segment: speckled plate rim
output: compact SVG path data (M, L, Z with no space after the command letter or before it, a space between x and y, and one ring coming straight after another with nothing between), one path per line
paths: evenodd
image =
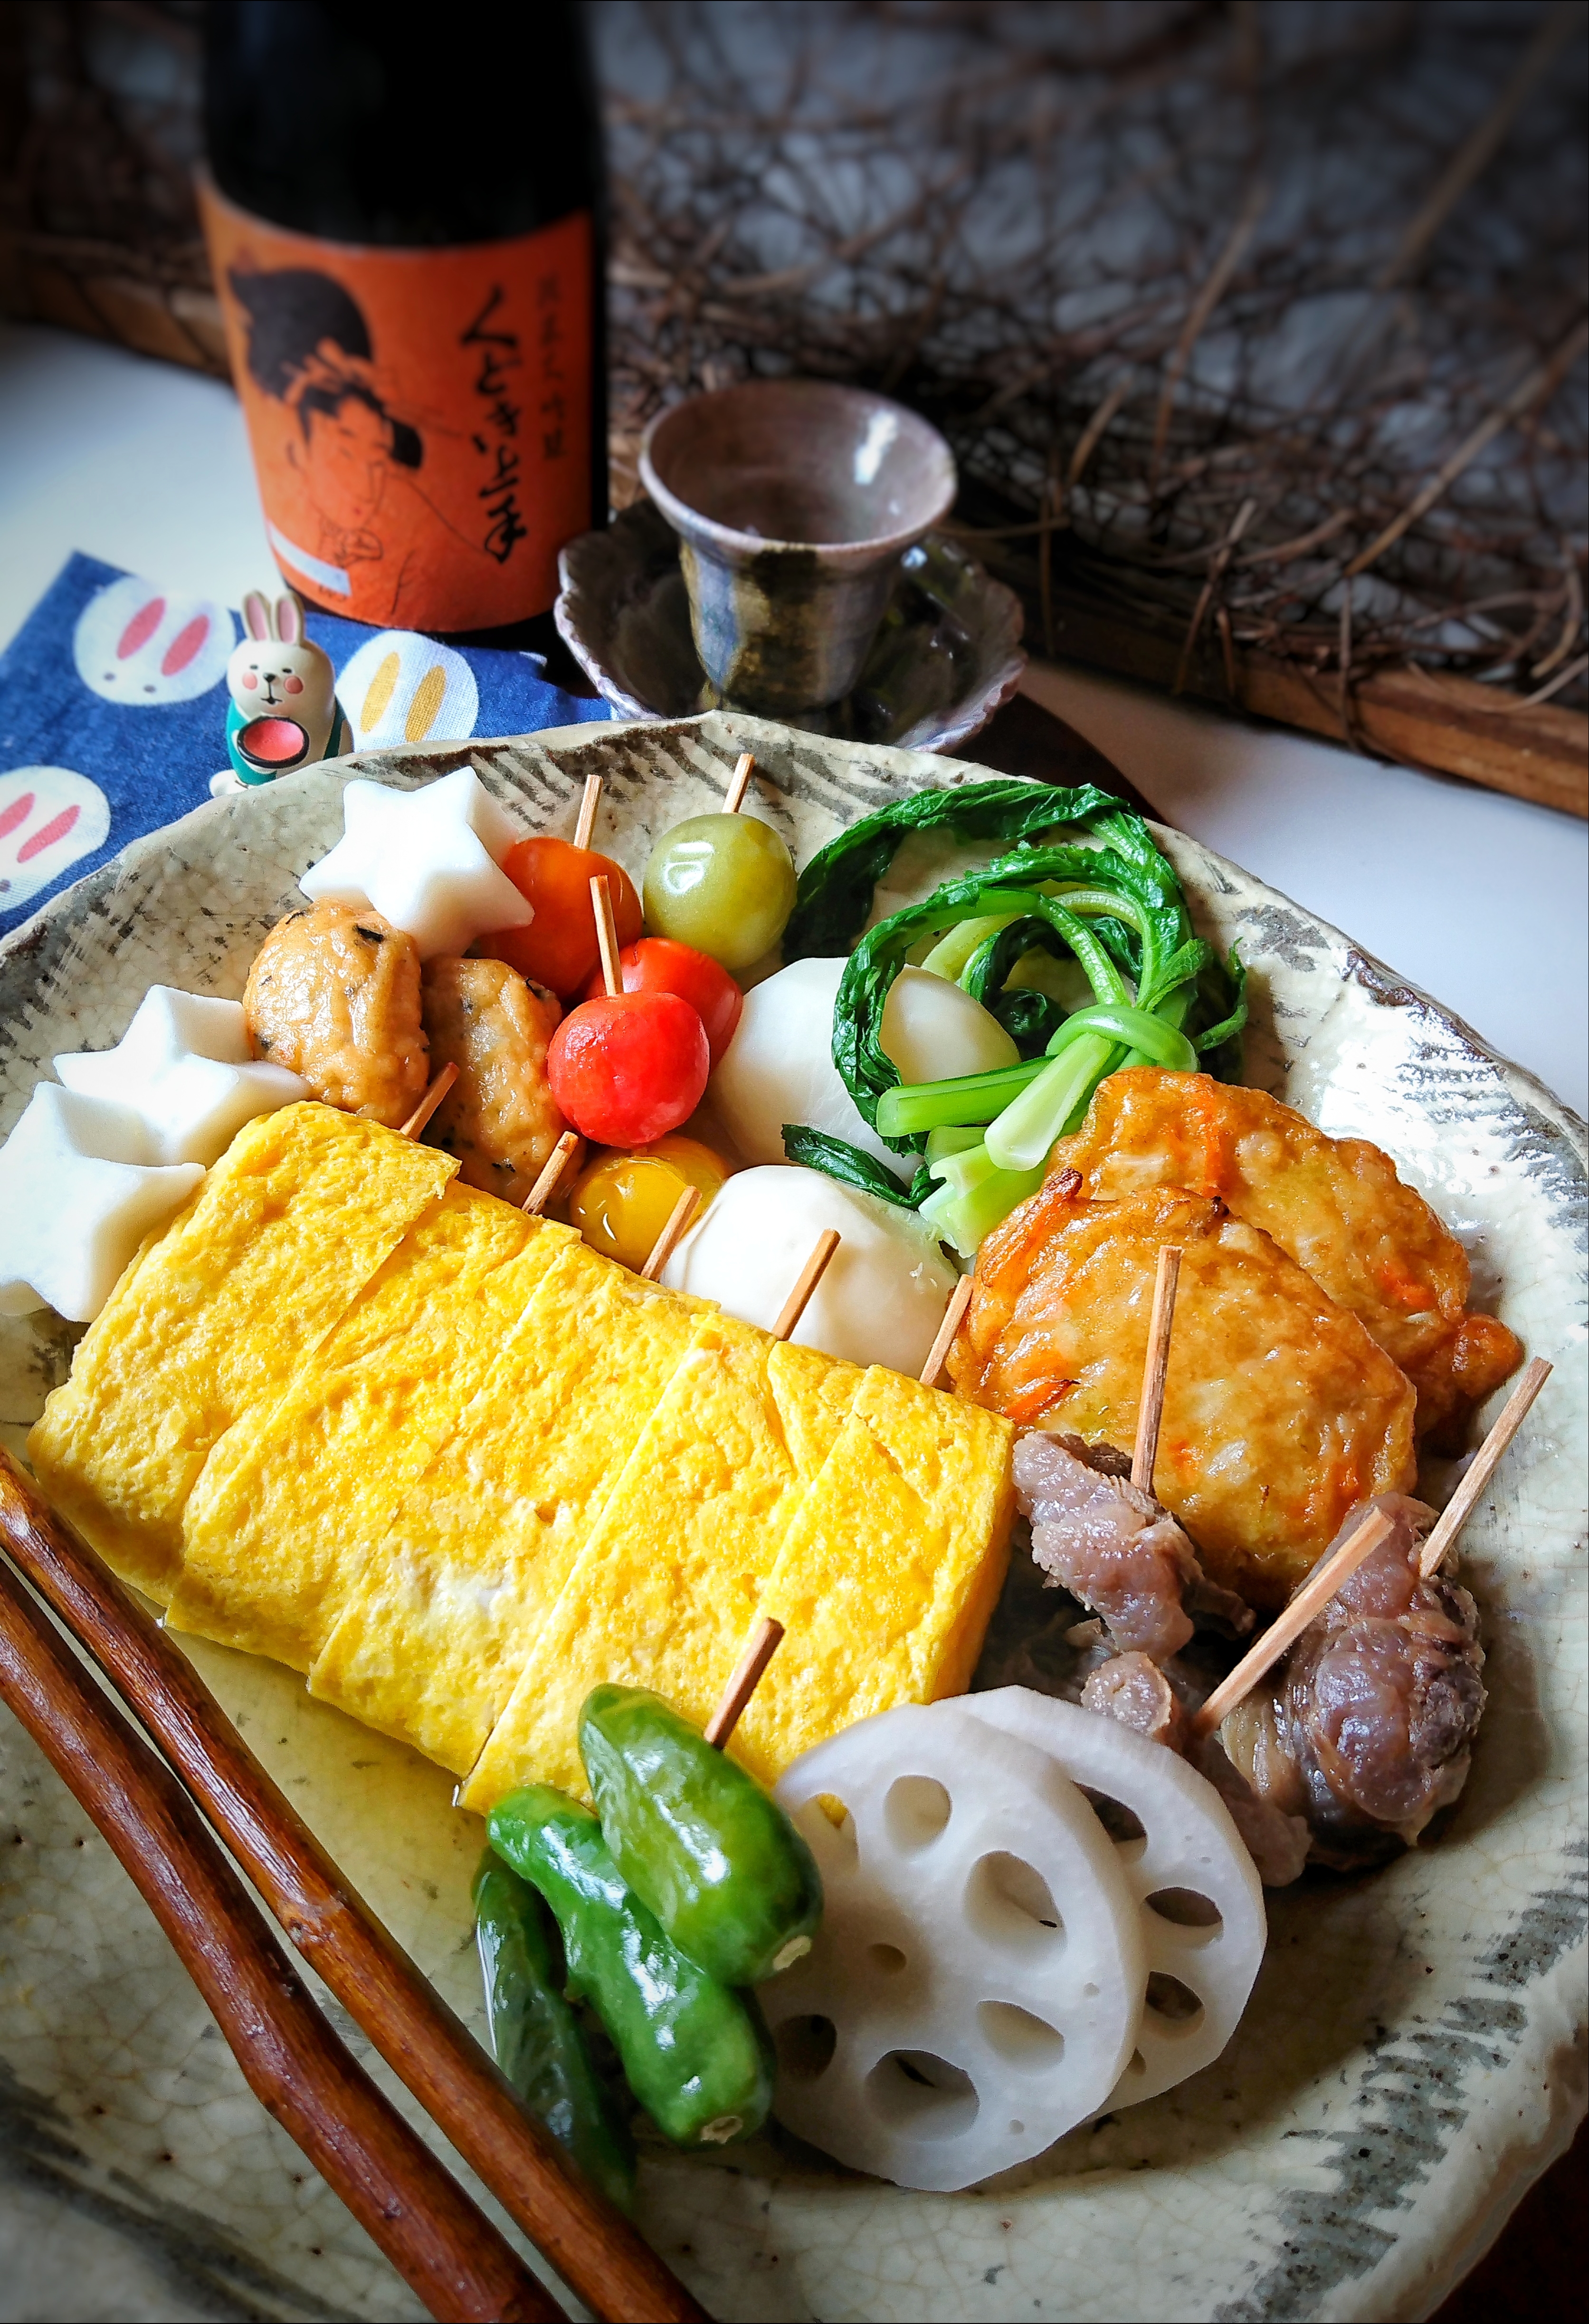
M646 2224L721 2316L997 2319L1031 2316L1424 2317L1480 2255L1529 2182L1564 2148L1583 2109L1584 1645L1576 1483L1582 1466L1584 1127L1530 1075L1498 1058L1459 1020L1298 907L1176 833L1162 832L1202 926L1226 939L1239 931L1260 997L1251 1079L1283 1089L1333 1130L1368 1128L1431 1188L1465 1138L1502 1188L1475 1243L1504 1239L1507 1216L1538 1264L1503 1305L1514 1321L1557 1334L1562 1361L1518 1454L1473 1526L1470 1569L1493 1615L1494 1723L1451 1837L1368 1883L1272 1901L1271 1956L1228 2075L1248 2112L1235 2127L1221 2114L1220 2068L968 2197L922 2199L841 2177L767 2140L707 2167L666 2156L649 2167ZM0 1133L8 1129L59 1033L50 991L106 945L137 956L139 882L240 851L307 863L335 828L341 781L359 772L409 786L471 762L527 825L570 824L585 770L600 766L629 836L612 852L643 854L648 803L667 821L704 803L741 747L753 748L767 781L761 810L786 827L853 815L927 780L960 786L987 770L911 752L836 744L740 716L706 717L359 756L235 799L204 806L59 897L0 947ZM1327 2015L1389 1962L1404 2005L1346 2043ZM218 911L194 913L189 939L211 990L228 945ZM456 1980L453 1953L397 1922L442 1981ZM1285 1989L1289 1954L1308 1943L1305 2015ZM1533 1735L1512 1768L1499 1748L1502 1729ZM1346 1948L1338 1964L1316 1950L1325 1923ZM214 1655L211 1683L239 1661Z

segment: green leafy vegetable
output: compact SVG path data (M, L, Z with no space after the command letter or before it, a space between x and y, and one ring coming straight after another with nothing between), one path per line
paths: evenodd
M922 1206L921 1217L932 1231L968 1259L974 1258L984 1237L1042 1183L1043 1167L1017 1173L996 1167L982 1142L931 1166L933 1175L943 1181Z
M911 947L925 934L1002 908L1044 924L1085 969L1096 1001L1153 1010L1214 961L1211 947L1192 935L1174 872L1148 840L1146 859L1138 847L1023 846L983 871L947 883L920 905L909 907L864 934L846 964L834 1007L833 1060L863 1117L876 1124L878 1100L900 1080L878 1038L888 991ZM1115 815L1111 822L1134 824L1145 835L1138 819ZM905 1133L879 1130L895 1143Z
M1241 1071L1241 1042L1247 1018L1245 997L1246 969L1234 944L1226 963L1209 962L1199 974L1197 996L1190 1013L1193 1045L1200 1056L1208 1057L1217 1078L1236 1080ZM1226 1012L1210 1024L1205 1021L1222 1009Z
M1119 815L1120 801L1092 785L1067 788L1011 779L917 792L852 825L816 853L800 875L794 911L784 933L783 954L785 964L811 954L835 955L847 952L865 925L875 890L905 838L913 833L944 827L971 840L991 840L1009 845L1062 825L1095 826Z
M1006 912L965 919L939 940L918 964L949 981L960 982L967 966L987 938L1021 916Z
M1048 993L1030 989L1013 989L998 994L987 1003L990 1012L1010 1035L1024 1060L1041 1056L1064 1017L1063 1004Z
M945 1157L980 1145L983 1141L978 1128L945 1126L935 1129L928 1133L924 1145L925 1161L930 1165Z
M1187 1072L1197 1070L1197 1053L1193 1045L1167 1017L1134 1008L1113 1004L1104 1004L1075 1010L1049 1041L1048 1055L1058 1057L1082 1035L1095 1032L1112 1035L1143 1059L1169 1070Z
M1039 1182L1052 1142L1080 1121L1100 1079L1128 1064L1237 1074L1245 1014L1245 970L1234 954L1227 966L1192 929L1178 877L1144 822L1092 787L1070 790L1006 780L920 793L851 826L807 865L785 942L785 959L853 946L842 973L833 1013L832 1059L861 1114L896 1151L941 1137L919 1177L939 1181L925 1199L912 1186L924 1220L965 1254ZM905 1086L880 1043L883 1013L895 977L909 959L956 982L1012 1032L1024 1063L995 1073ZM936 828L1006 843L1007 851L985 870L955 879L861 935L876 888L908 834ZM816 1166L879 1191L831 1157ZM1063 825L1080 826L1087 840L1052 837ZM1032 954L1074 964L1062 973Z
M924 1167L918 1169L908 1190L877 1159L850 1143L804 1125L785 1124L782 1132L785 1154L790 1162L821 1171L858 1190L901 1208L914 1211L932 1191L932 1181Z
M1035 949L1063 958L1068 950L1059 932L1042 917L1024 916L1007 920L980 942L960 973L959 982L970 996L987 1006L1001 991L1018 961Z
M1015 1171L1040 1170L1054 1140L1080 1119L1098 1082L1125 1060L1125 1051L1104 1034L1086 1033L1068 1044L1048 1065L1042 1074L989 1125L985 1142L989 1159L998 1168Z
M1020 961L1037 951L1060 960L1070 957L1062 938L1045 918L1035 917L1020 917L1005 921L978 943L958 975L962 988L992 1013L1012 1036L1024 1059L1042 1055L1065 1015L1064 1006L1052 992L1025 987L1006 989L1006 981ZM978 919L962 925L979 927L987 924Z

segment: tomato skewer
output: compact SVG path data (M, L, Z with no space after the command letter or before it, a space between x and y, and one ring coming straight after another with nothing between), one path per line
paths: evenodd
M689 1003L700 1016L707 1036L713 1066L731 1041L743 1008L745 996L733 978L708 954L673 939L648 936L622 945L618 957L620 985L625 992L671 991ZM583 988L586 1000L600 996L606 989L600 969Z
M547 1050L547 1075L555 1100L565 1117L592 1140L617 1147L646 1144L678 1128L700 1102L711 1068L711 1052L702 1018L689 1003L670 991L627 991L619 989L618 953L609 882L600 874L590 881L590 897L605 991L576 1007L558 1026Z

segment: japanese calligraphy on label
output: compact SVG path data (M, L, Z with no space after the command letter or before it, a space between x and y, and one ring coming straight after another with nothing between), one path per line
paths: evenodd
M205 181L200 200L233 369L248 427L270 537L287 580L326 607L377 626L457 631L503 625L547 610L556 596L557 549L592 524L590 418L592 228L589 213L576 213L534 235L444 250L381 249L329 243L266 223L234 207Z

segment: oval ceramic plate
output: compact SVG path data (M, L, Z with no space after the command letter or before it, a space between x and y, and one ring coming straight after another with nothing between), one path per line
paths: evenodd
M1562 2148L1583 2103L1574 2043L1583 2017L1584 1629L1578 1557L1584 1386L1582 1131L1544 1090L1311 917L1194 844L1165 832L1200 927L1224 945L1240 938L1255 995L1249 1074L1330 1130L1376 1139L1466 1240L1476 1291L1558 1368L1465 1536L1464 1569L1484 1609L1492 1702L1467 1791L1445 1836L1373 1877L1313 1881L1272 1896L1269 1954L1242 2027L1219 2061L1162 2098L1074 2133L1041 2161L967 2195L917 2196L843 2173L777 2132L709 2161L648 2149L641 2224L719 2319L1392 2319L1425 2315L1484 2247L1530 2178ZM163 1939L74 1803L6 1720L0 1862L0 2056L7 2090L0 2227L14 2229L0 2308L15 2316L409 2318L413 2301L253 2099ZM342 782L359 770L406 788L470 761L527 826L570 829L585 771L607 777L597 839L638 873L654 832L713 802L740 747L757 752L759 807L804 858L844 823L921 784L975 781L982 770L712 715L699 721L365 756L203 807L63 894L0 953L0 1131L8 1130L53 1052L115 1041L151 982L236 996L263 931L297 900L296 876L339 835ZM345 1868L452 2002L480 2024L467 1893L482 1827L452 1808L445 1775L314 1701L286 1670L184 1639L219 1696ZM73 1333L45 1316L3 1325L0 1414L14 1448L69 1361ZM931 885L943 862L912 842L890 889Z

